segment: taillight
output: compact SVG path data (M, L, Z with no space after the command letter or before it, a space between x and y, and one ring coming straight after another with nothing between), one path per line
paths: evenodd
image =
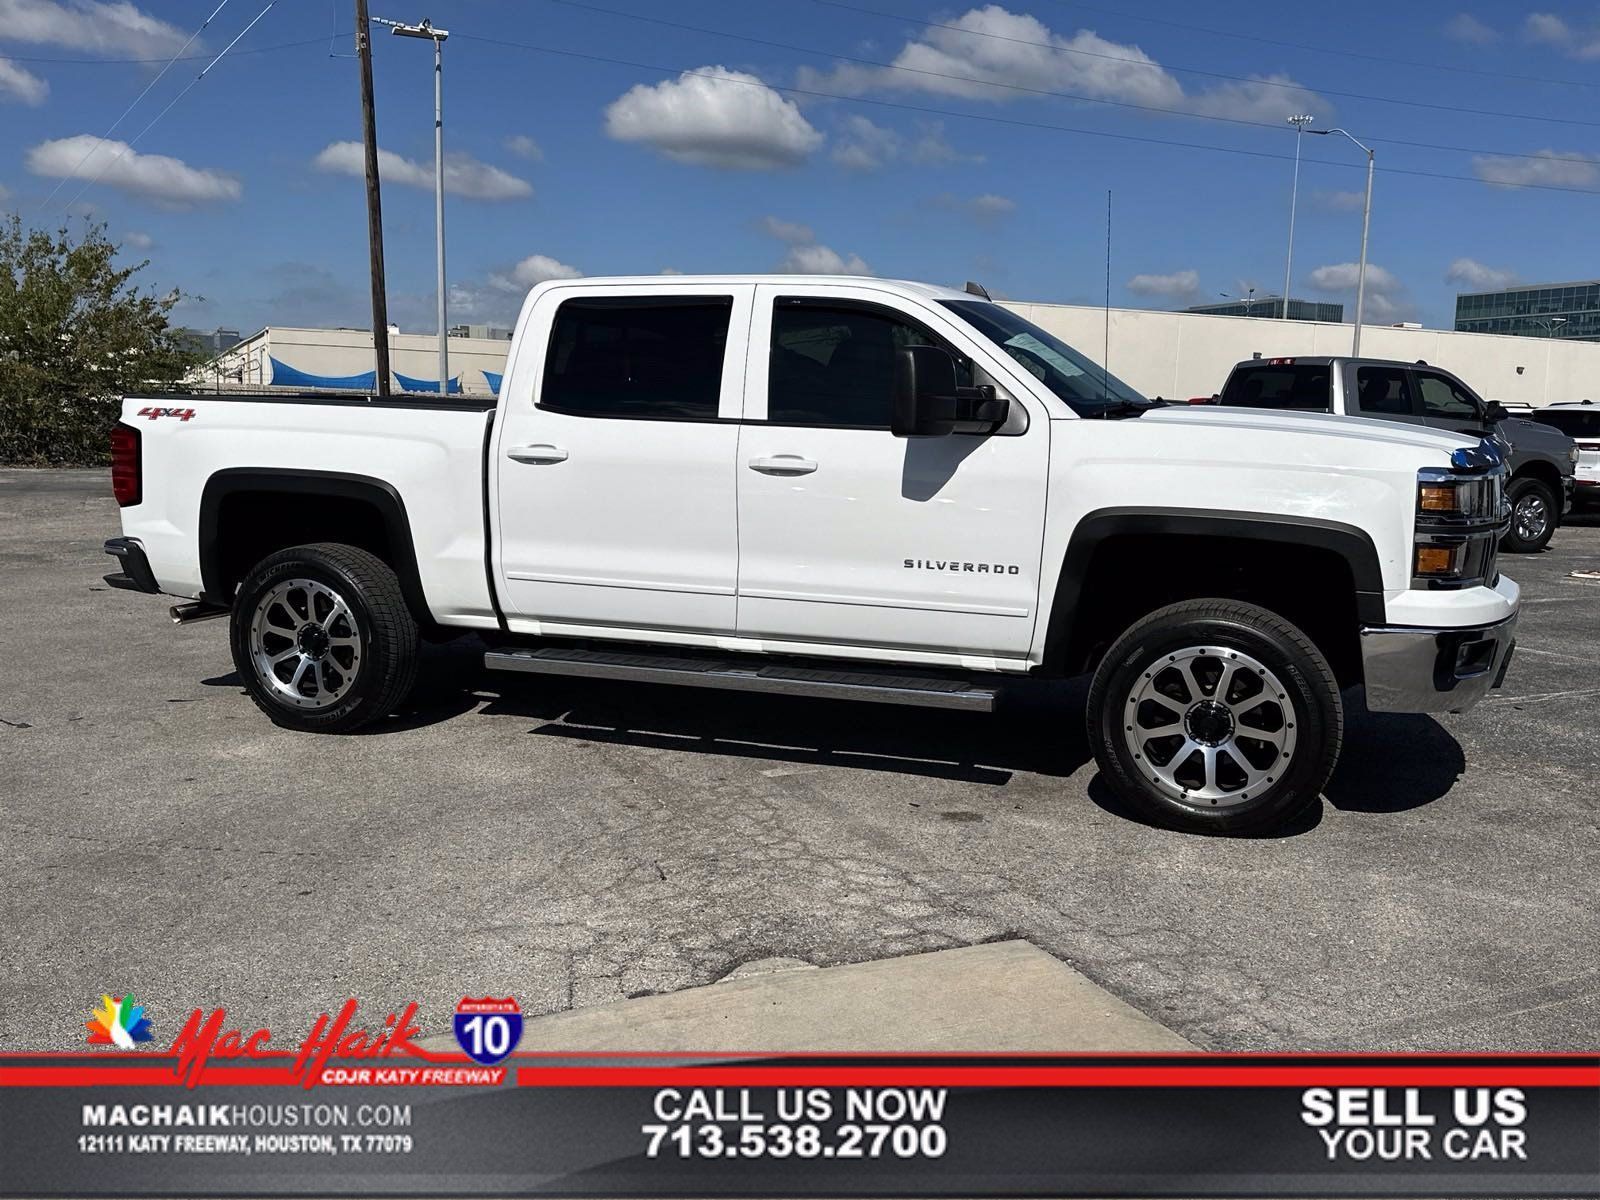
M111 435L111 468L113 492L118 505L124 507L138 505L142 498L141 457L141 436L138 429L120 423L113 427Z

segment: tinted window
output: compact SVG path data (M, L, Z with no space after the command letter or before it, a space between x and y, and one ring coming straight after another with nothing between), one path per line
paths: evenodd
M942 345L929 331L873 308L846 304L796 301L780 298L774 305L768 391L768 421L780 424L850 426L887 429L890 425L897 350L910 345ZM971 384L971 363L958 357L957 383Z
M1049 332L1012 311L991 302L945 300L939 302L976 329L1081 416L1097 416L1124 406L1146 404L1143 396L1107 370Z
M1473 400L1444 377L1420 372L1416 377L1425 417L1476 420L1479 416L1478 407Z
M568 299L558 308L547 357L540 407L579 415L603 417L710 420L717 417L724 351L732 305L731 297L618 298Z
M1359 367L1357 371L1357 409L1361 414L1411 416L1414 412L1407 372L1401 368Z
M1600 438L1600 408L1592 412L1567 410L1534 412L1531 419L1551 426L1575 439L1589 439Z
M1330 381L1330 367L1326 365L1284 365L1238 368L1230 377L1220 397L1221 405L1258 408L1293 409L1323 412L1331 411Z

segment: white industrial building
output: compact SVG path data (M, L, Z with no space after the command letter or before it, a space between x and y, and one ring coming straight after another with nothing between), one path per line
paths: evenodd
M1234 363L1259 356L1349 354L1353 331L1352 325L1117 308L1096 307L1010 302L1006 305L1068 342L1145 395L1181 400L1218 392ZM1369 325L1363 328L1362 351L1366 356L1425 362L1453 371L1488 399L1537 405L1600 397L1600 343ZM372 387L373 340L366 330L269 327L242 341L191 376L195 386L220 389L269 387ZM510 344L505 338L449 337L451 391L480 396L497 392ZM390 355L397 388L437 392L437 339L431 334L390 334Z

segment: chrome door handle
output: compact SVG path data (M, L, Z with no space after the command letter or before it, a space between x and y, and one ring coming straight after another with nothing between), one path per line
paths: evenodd
M766 474L781 475L799 475L812 473L818 469L818 463L798 456L785 454L779 455L753 458L749 462L750 469Z
M556 463L564 461L569 457L566 449L546 444L536 444L512 448L507 453L508 457L521 463Z

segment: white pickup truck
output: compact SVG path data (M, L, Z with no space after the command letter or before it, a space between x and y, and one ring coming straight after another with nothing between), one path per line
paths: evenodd
M1513 647L1519 588L1497 570L1496 543L1507 522L1503 463L1491 442L1306 413L1168 407L1146 400L1068 345L1004 307L956 290L865 277L589 278L540 284L525 299L496 405L331 394L128 397L113 436L113 486L123 514L113 585L191 599L173 618L230 617L233 659L253 700L278 724L302 731L347 732L392 712L413 685L421 638L470 629L489 642L488 668L989 711L1005 680L1093 672L1087 720L1099 768L1118 795L1148 818L1199 830L1254 830L1283 822L1314 801L1333 769L1343 737L1342 688L1363 684L1369 708L1411 712L1461 711L1501 681Z

